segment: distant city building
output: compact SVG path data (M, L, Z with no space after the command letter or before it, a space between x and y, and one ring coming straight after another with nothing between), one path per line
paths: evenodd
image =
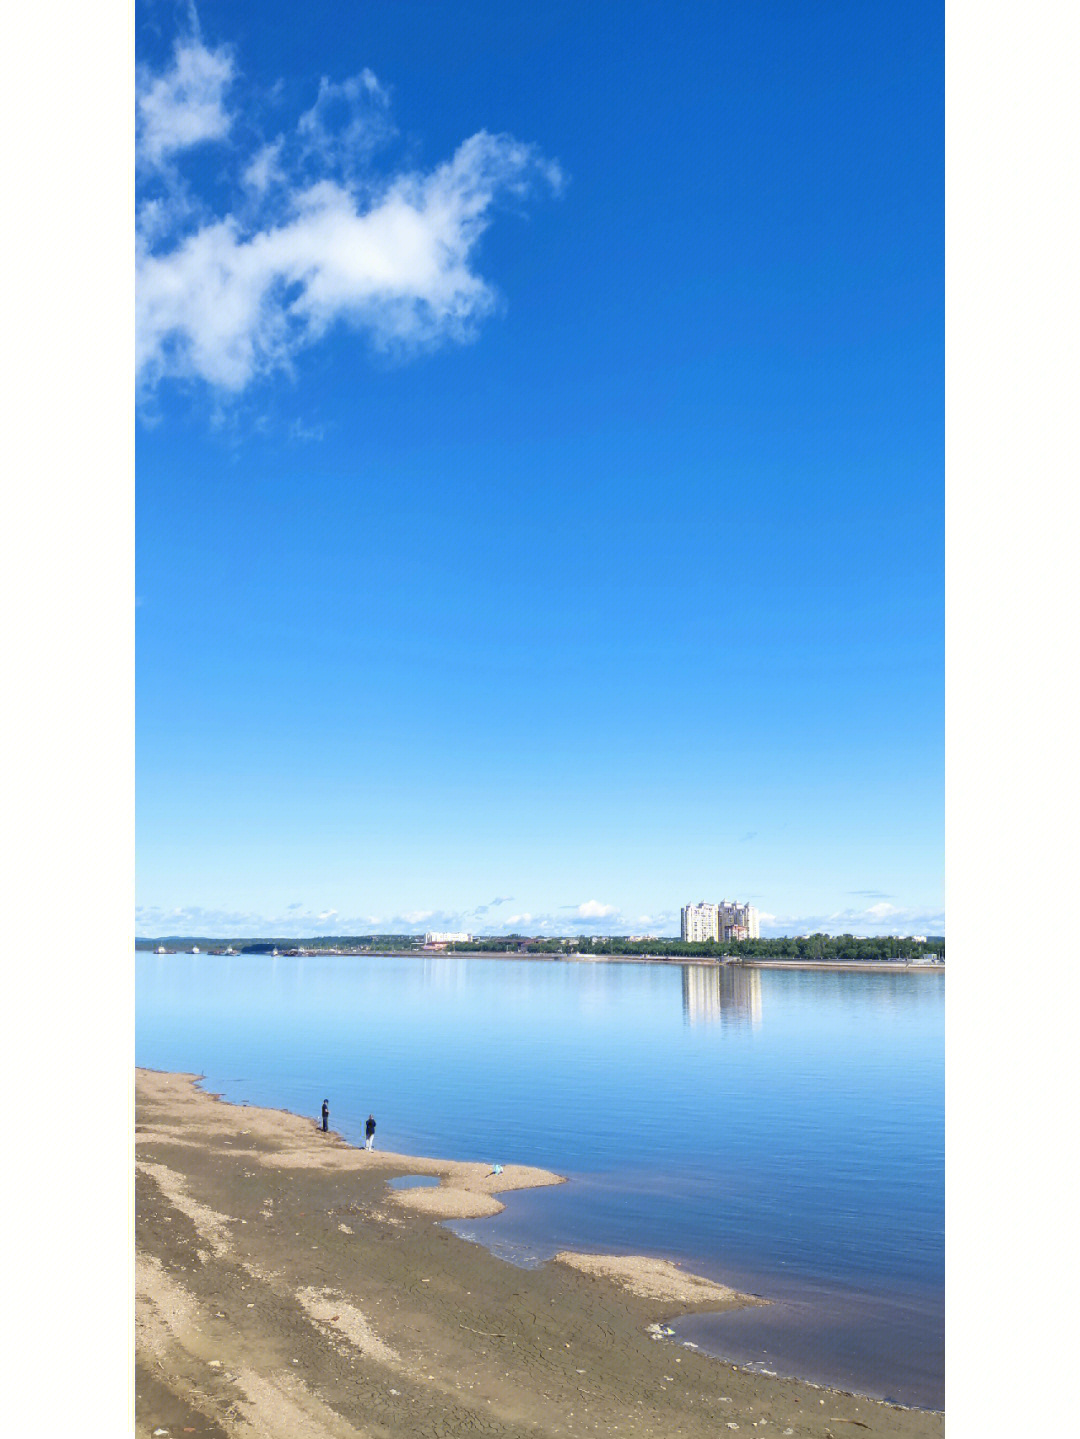
M759 914L753 906L723 900L718 903L701 902L684 906L681 912L681 937L684 942L717 942L760 938Z
M683 941L692 943L718 941L720 937L719 928L719 905L712 903L701 902L683 906L681 913L681 936Z
M720 939L760 939L760 927L758 913L753 906L722 900L718 906L719 916Z
M467 933L447 932L426 932L424 943L430 945L436 944L467 943L472 941L473 936Z

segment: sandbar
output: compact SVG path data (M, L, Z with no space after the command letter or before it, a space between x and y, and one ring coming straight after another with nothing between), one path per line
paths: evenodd
M518 1269L446 1229L444 1217L495 1212L510 1189L564 1182L550 1171L507 1164L497 1176L489 1163L363 1151L297 1114L223 1102L199 1088L196 1075L136 1072L136 1434L235 1436L263 1439L412 1439L419 1436L496 1435L516 1439L589 1434L712 1439L732 1431L825 1438L858 1432L909 1439L943 1434L943 1416L737 1368L664 1337L663 1324L679 1315L761 1302L652 1256L562 1254L533 1270ZM391 1190L387 1181L402 1173L439 1176L439 1187Z

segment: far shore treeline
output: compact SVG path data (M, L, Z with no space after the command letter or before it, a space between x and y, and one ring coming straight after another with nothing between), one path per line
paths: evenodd
M944 960L944 936L928 936L925 940L894 936L864 937L822 934L720 942L688 943L677 939L610 936L531 937L515 934L482 937L439 947L442 954L510 953L548 955L610 955L658 959L796 959L806 961L879 961L914 960L931 954ZM303 939L278 937L224 940L213 936L169 936L135 939L136 950L189 950L194 946L207 953L272 954L347 953L351 954L424 952L424 936L404 934L383 934L355 936L317 936Z

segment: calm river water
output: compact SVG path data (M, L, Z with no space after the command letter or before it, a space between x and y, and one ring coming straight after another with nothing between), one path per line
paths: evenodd
M387 1150L549 1167L571 1178L565 1186L510 1195L503 1215L450 1226L516 1263L534 1265L561 1248L657 1254L775 1301L769 1307L726 1316L695 1316L676 1323L677 1338L739 1362L918 1405L944 1407L944 973L822 973L653 964L429 958L153 956L136 955L136 1061L140 1066L202 1073L206 1088L227 1098L315 1115L328 1097L332 1127L356 1143L369 1110L378 1118L378 1144Z

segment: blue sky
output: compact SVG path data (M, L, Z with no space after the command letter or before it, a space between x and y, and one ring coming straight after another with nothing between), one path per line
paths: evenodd
M374 0L320 10L318 28L297 29L295 7L142 5L137 15L137 931L299 934L438 927L539 932L674 932L688 899L749 898L763 913L763 933L942 931L943 454L942 29L939 8L796 4L445 6Z

